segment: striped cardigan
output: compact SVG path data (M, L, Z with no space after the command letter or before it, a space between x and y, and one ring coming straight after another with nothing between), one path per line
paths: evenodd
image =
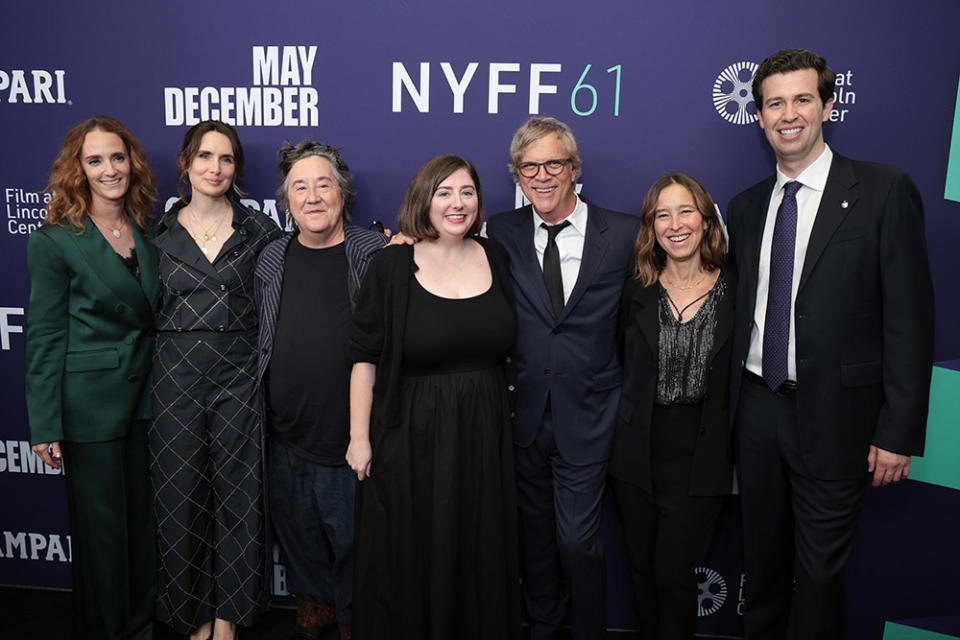
M289 243L296 235L296 231L274 241L264 248L260 255L255 269L254 292L259 321L257 385L261 384L272 354L283 279L286 249ZM361 283L372 258L388 241L385 235L350 224L344 224L345 249L348 266L348 287L351 309L355 307Z

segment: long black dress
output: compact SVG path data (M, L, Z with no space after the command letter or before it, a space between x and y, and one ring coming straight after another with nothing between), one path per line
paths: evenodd
M515 491L507 389L500 364L515 337L515 314L495 271L492 288L477 297L456 300L438 297L426 291L408 270L408 297L402 337L402 361L399 383L399 419L394 428L372 429L373 456L370 478L361 483L357 502L356 579L354 594L354 632L356 640L412 638L423 639L517 638L519 634L519 607Z

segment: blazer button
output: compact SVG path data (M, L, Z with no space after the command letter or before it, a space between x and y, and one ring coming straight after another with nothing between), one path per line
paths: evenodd
M505 362L507 363L511 363L512 361L511 357L507 356L506 358L505 356Z
M224 332L225 331L225 327L223 325L219 325L217 330L220 332Z
M128 345L132 345L134 341L134 336L129 335L124 338L124 343Z
M511 384L512 385L508 385L508 391L515 391L515 386Z
M139 379L139 376L135 374L132 374L127 377L127 379L130 383L135 382Z
M176 327L176 332L183 332L183 328L181 327Z
M544 374L549 376L552 372L550 368L545 368L544 370Z
M115 308L118 313L123 313L127 310L125 305L121 303L122 304L117 304Z
M227 290L227 286L225 284L221 284L220 286L220 290L225 292Z
M704 427L701 427L699 431L701 435L702 434L706 432L704 431L706 431Z

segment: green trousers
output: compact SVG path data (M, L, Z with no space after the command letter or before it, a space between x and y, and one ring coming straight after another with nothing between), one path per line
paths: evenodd
M110 441L90 443L62 442L64 458L72 552L73 616L73 640L152 640L154 636L154 615L156 592L156 551L145 421L135 421L125 437Z

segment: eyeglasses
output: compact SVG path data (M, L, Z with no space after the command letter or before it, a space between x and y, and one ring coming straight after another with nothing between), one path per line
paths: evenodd
M564 169L566 164L571 162L570 158L563 159L552 159L542 162L526 162L518 164L518 170L521 175L528 178L532 178L537 176L542 166L547 173L552 176L559 175Z

